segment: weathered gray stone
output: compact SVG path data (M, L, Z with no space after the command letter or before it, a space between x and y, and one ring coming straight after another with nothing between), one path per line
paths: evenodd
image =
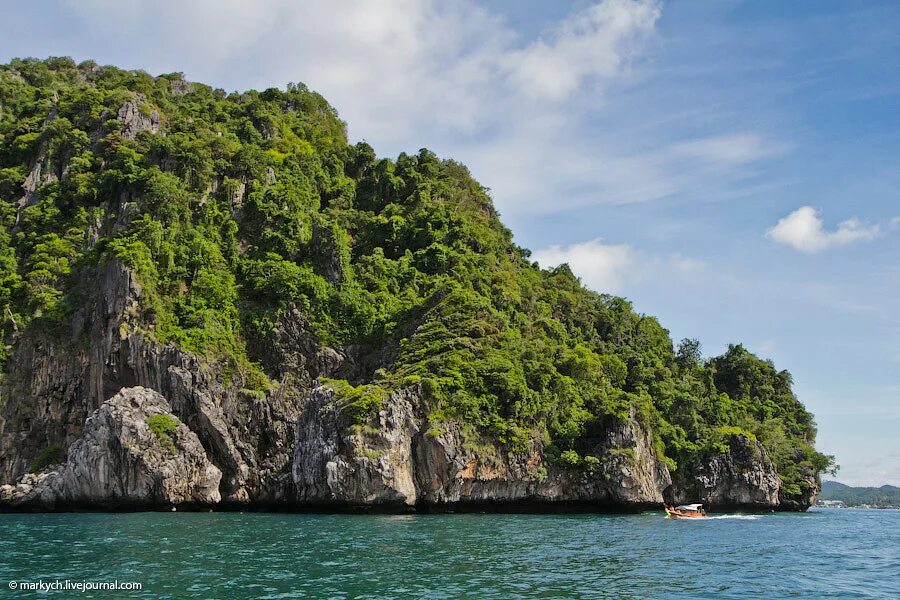
M342 263L338 245L334 231L330 228L318 223L314 223L311 234L311 238L309 246L317 272L332 284L339 284L344 278L344 267Z
M412 408L406 393L402 392L392 395L383 408L373 420L378 426L369 434L349 429L347 420L336 403L334 392L326 387L317 387L309 396L299 419L292 470L298 501L316 504L414 505L417 498L413 477L411 435L417 428L412 419Z
M44 507L91 505L96 506L147 506L193 504L214 504L220 501L219 484L222 473L209 461L197 436L171 414L169 403L158 392L142 387L125 388L101 405L86 421L82 434L70 447L66 461L54 470L36 475L28 474L11 490L7 487L0 491L0 500L14 506L33 505ZM158 434L150 429L149 419L162 414L175 424L174 432Z
M42 141L39 146L30 166L29 172L22 186L23 196L17 201L17 211L16 224L18 224L22 210L35 204L39 198L37 190L40 186L55 180L56 176L51 165L46 142ZM58 112L58 107L54 104L43 124L44 130L56 119ZM64 162L67 157L56 157Z
M172 96L179 97L190 93L194 91L194 85L183 78L183 74L179 73L178 76L169 80L169 89Z
M153 133L158 133L160 128L160 114L155 108L148 108L145 97L141 94L138 94L119 108L117 115L120 125L120 133L126 139L134 139L141 131L149 131Z

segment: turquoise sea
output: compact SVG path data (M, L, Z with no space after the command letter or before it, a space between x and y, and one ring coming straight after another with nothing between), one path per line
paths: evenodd
M900 598L900 510L814 510L804 514L718 515L706 521L670 521L655 513L628 515L427 514L423 515L342 515L236 513L0 514L0 597L218 598L827 598ZM77 581L132 581L142 583L142 592L23 592L21 582L66 580Z

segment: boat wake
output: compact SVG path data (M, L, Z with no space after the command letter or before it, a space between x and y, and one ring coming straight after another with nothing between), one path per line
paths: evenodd
M708 516L707 518L711 520L716 519L720 520L724 519L737 520L757 520L761 518L759 515L732 514L734 515L718 515Z

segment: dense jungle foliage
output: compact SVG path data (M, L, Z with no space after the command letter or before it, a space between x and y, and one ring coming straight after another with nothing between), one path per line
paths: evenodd
M655 431L658 454L675 470L692 464L699 455L726 450L730 436L745 434L758 438L771 452L789 495L800 494L808 476L827 468L830 459L814 451L814 420L791 391L791 376L735 344L723 355L704 361L696 341L686 340L676 347L656 318L637 314L627 300L586 290L566 266L542 271L501 223L485 190L462 165L424 150L392 160L378 157L367 143L348 145L343 122L323 98L300 84L260 92L230 93L182 80L180 73L160 76L62 59L13 61L0 67L0 303L4 357L25 329L63 324L79 302L79 278L93 267L115 257L133 268L144 288L143 324L147 333L163 343L175 343L222 366L224 375L264 394L276 377L253 342L271 337L283 310L296 307L306 315L321 345L395 347L390 361L359 386L341 382L340 392L353 416L363 420L392 388L420 381L430 396L434 426L451 417L516 451L540 439L560 461L585 468L604 420L635 413Z

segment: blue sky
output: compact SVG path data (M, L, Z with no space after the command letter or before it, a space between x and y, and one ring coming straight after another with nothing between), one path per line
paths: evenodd
M277 86L298 80L323 93L348 121L351 138L368 140L383 156L425 147L465 162L487 187L519 244L532 248L544 266L567 260L590 288L628 296L639 311L658 316L675 338L698 337L707 355L721 353L728 342L740 342L794 374L796 392L817 417L820 449L838 456L841 480L853 484L900 484L900 210L900 36L900 4L890 1L642 1L564 2L396 0L322 2L207 0L35 0L5 4L0 57L65 55L157 73L183 71L188 78L231 90Z

